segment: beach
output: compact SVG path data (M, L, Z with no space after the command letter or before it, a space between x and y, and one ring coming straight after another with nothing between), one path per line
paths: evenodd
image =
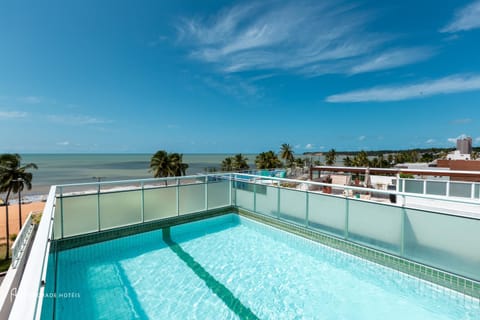
M19 224L18 217L19 209L18 204L11 204L9 207L9 225L10 229L9 231L10 235L14 234L18 234L19 228ZM38 202L34 202L22 205L22 222L26 222L25 221L27 217L30 212L42 212L46 202ZM6 212L5 206L0 206L0 244L6 243L5 216ZM13 241L10 243L13 244Z

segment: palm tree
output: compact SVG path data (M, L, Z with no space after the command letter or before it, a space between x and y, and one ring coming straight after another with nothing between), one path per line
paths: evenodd
M294 153L291 146L289 144L285 143L281 145L280 156L281 159L285 160L285 162L286 166L291 167L292 167L295 160L294 159Z
M168 153L164 150L160 150L155 153L152 157L150 163L150 172L152 172L155 178L167 177L172 176L178 176L185 175L188 168L188 164L183 163L183 155L178 153ZM165 181L165 185L167 185L167 181Z
M154 178L156 178L167 177L169 172L168 171L168 155L166 151L162 150L160 150L155 153L152 157L150 163L150 169L149 171L153 173Z
M256 158L255 163L258 169L271 169L278 168L282 166L282 163L274 152L270 150L270 151L260 153Z
M0 157L0 192L6 192L5 202L6 220L6 251L5 260L9 258L9 218L8 203L11 192L17 193L23 190L26 186L29 191L32 187L31 181L33 177L32 173L26 171L29 169L38 169L37 165L33 163L29 163L25 165L21 166L21 156L18 154L2 154ZM21 206L21 200L19 204Z
M325 157L326 165L331 166L335 164L336 162L336 153L335 149L332 148L329 152L326 153Z
M186 171L188 168L188 164L183 163L183 154L175 153L170 153L172 154L168 154L168 170L169 176L179 176L186 175Z
M238 154L236 154L232 159L232 169L237 171L249 169L249 166L247 162L249 160L240 153Z
M232 157L228 157L224 159L221 164L221 170L224 171L233 171L233 159Z

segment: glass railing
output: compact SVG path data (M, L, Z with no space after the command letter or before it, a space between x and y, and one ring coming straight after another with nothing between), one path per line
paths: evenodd
M141 224L173 217L204 212L213 209L235 207L314 230L451 272L480 282L480 204L478 200L479 186L474 184L472 189L477 199L466 199L424 194L425 185L417 195L409 189L410 181L402 181L402 186L411 192L384 191L351 186L337 185L242 173L238 174L217 174L157 179L65 185L52 188L24 276L28 281L23 292L54 292L52 277L46 270L55 266L55 254L49 254L52 239L61 239L131 225ZM477 218L436 212L433 207L428 210L411 207L406 200L409 196L434 201L441 199L453 203L456 207L469 206L474 208L478 214ZM26 319L41 310L41 300L26 294L21 301L23 306L33 303L34 312L18 307L15 311ZM450 193L463 194L467 192L464 184L450 183ZM53 303L47 299L43 299L46 313L50 314ZM419 186L413 182L412 188L420 190ZM436 185L436 193L444 187Z
M443 191L445 185L430 184L430 190L435 195L425 195L418 185L409 180L405 181L409 193L393 192L319 183L271 178L267 181L259 177L253 177L249 183L234 184L234 205L240 208L275 218L284 220L357 243L448 271L480 282L480 201L470 199L448 199ZM448 214L445 208L434 206L434 201L447 201L460 212L463 205L468 207L477 217ZM422 199L432 204L430 208L421 210L410 204L412 198ZM390 195L400 199L392 203L385 201ZM450 185L454 188L462 188L464 183ZM418 191L419 195L415 196L409 186ZM354 194L361 194L362 198L357 198ZM377 199L374 195L386 195ZM420 182L423 190L423 181ZM307 189L303 191L296 188Z
M119 227L154 221L162 219L231 206L231 186L229 175L201 175L193 176L159 179L149 179L133 181L89 183L80 185L62 185L57 187L55 215L55 239L61 239L73 236L106 230Z
M411 193L429 195L435 195L453 197L476 199L479 199L479 195L480 183L476 182L449 181L445 180L434 180L412 179L400 179L400 191Z

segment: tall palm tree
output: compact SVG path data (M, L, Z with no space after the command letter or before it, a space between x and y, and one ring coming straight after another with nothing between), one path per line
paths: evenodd
M188 164L184 163L183 162L183 154L175 153L170 153L172 154L168 154L168 170L169 176L179 176L186 175L186 171L188 168Z
M260 153L256 158L255 162L258 169L271 169L278 168L282 166L282 163L274 152L270 150L270 151Z
M155 153L152 157L150 163L150 169L149 171L153 173L154 178L156 178L167 177L169 172L168 171L168 155L166 151L162 150L160 150Z
M326 153L325 158L326 165L331 166L335 164L336 162L336 157L337 155L335 149L332 148L329 152Z
M0 193L6 192L5 202L6 222L6 251L5 260L9 258L9 218L8 203L11 192L16 193L23 190L26 186L29 191L33 187L31 182L33 177L32 173L26 171L29 169L38 169L37 165L33 163L29 163L22 166L21 161L21 156L18 154L2 154L0 157Z
M174 176L180 176L185 175L188 168L188 164L183 163L183 155L178 153L168 153L164 150L160 150L155 153L152 157L150 163L150 172L152 172L155 178ZM165 182L166 186L167 184L166 180Z
M224 159L221 164L221 170L224 171L233 171L233 159L232 157L228 157Z
M249 169L249 166L247 162L248 160L248 158L247 158L240 153L238 154L236 154L232 159L232 169L235 170L244 170Z
M294 152L290 144L285 143L281 145L280 156L280 158L284 160L285 161L285 165L289 167L292 167L295 160L294 157Z

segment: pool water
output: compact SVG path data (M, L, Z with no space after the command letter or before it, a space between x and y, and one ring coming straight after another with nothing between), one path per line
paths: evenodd
M56 319L437 319L479 319L480 303L473 299L356 257L252 221L234 214L170 228L170 232L155 231L64 251L58 252L57 280Z

